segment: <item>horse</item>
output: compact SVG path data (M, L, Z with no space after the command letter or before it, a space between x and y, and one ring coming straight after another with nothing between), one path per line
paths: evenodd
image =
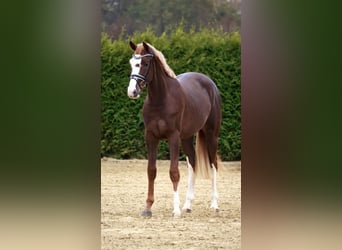
M143 105L142 112L145 129L145 139L148 157L147 171L148 181L148 192L145 209L140 214L144 217L152 217L151 209L154 202L154 183L157 171L156 165L158 145L160 140L167 140L169 148L170 161L169 176L173 185L173 216L181 216L180 201L178 190L178 185L180 178L178 166L179 150L180 143L185 154L188 168L188 174L186 198L183 208L186 212L191 213L191 203L194 198L194 185L197 174L207 177L211 175L212 183L212 191L211 208L219 213L217 185L216 184L219 158L217 154L219 132L222 120L221 107L221 98L217 86L209 77L201 73L193 72L184 73L177 76L166 62L164 55L150 44L144 42L137 45L130 41L130 47L135 52L129 61L132 69L127 93L129 98L134 99L139 98L142 90L147 88L147 94ZM194 140L196 134L196 147L194 147ZM211 167L211 174L209 173Z

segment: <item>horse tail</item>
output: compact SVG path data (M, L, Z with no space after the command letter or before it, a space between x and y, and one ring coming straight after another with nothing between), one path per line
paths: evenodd
M197 134L196 139L196 162L195 172L196 176L197 176L208 179L210 176L209 172L210 174L209 168L210 170L210 165L208 151L205 139L205 134L201 131L200 130Z

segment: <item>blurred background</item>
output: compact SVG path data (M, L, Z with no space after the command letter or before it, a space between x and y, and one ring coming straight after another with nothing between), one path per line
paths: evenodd
M118 37L120 33L124 30L126 35L131 35L137 31L144 31L146 27L150 27L159 35L167 31L171 28L178 25L183 20L186 31L193 27L197 30L201 28L221 28L225 32L239 31L241 23L241 0L177 0L173 1L161 0L101 0L101 7L102 16L101 29L114 39Z

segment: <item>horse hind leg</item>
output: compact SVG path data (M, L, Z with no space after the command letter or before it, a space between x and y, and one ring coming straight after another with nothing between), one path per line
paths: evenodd
M183 206L183 210L184 210L188 213L192 212L191 211L191 203L194 198L194 189L195 177L194 172L192 166L192 164L190 164L189 159L187 156L186 158L188 166L188 183L185 202Z
M217 170L213 163L212 166L212 197L211 204L210 208L212 208L217 212L219 212L218 201L217 181Z
M173 201L174 206L172 214L175 217L181 217L180 201L178 191L178 187L180 176L179 170L178 167L179 145L179 133L175 132L168 138L168 142L170 151L170 166L169 175L173 185L174 197L174 203Z
M212 208L217 212L219 212L218 202L219 194L218 196L217 185L217 181L218 161L217 151L218 145L218 136L216 136L214 132L210 132L206 134L206 141L208 152L209 160L211 165L212 175L212 197L211 204L210 208Z
M183 206L183 210L184 210L188 213L192 212L191 211L191 203L194 198L194 191L195 177L194 173L195 161L195 151L193 143L193 137L181 141L183 150L186 155L186 157L188 168L188 177L186 197L185 202Z

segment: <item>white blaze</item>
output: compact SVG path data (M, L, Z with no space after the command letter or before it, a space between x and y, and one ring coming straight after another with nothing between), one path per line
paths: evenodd
M132 69L131 74L139 74L140 70L141 62L141 58L139 59L137 59L133 57L133 58L130 59L130 64ZM136 96L134 93L134 92L136 89L137 81L134 79L130 79L129 85L127 91L128 96L131 98L137 98L140 96ZM135 56L139 56L141 55L137 55Z

